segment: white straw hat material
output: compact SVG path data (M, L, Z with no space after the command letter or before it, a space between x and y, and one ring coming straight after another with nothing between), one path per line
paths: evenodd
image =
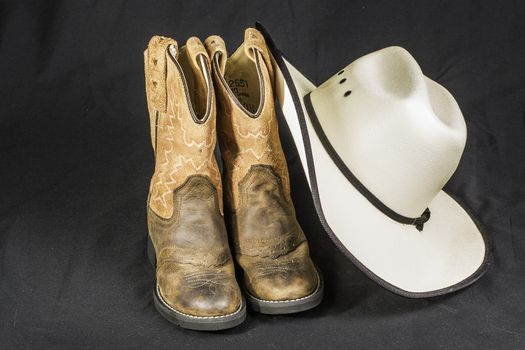
M363 56L317 87L308 80L283 57L261 26L271 49L275 65L276 91L281 108L295 143L313 195L315 206L324 227L334 241L361 270L384 287L396 293L409 297L428 297L452 292L473 283L484 273L488 250L484 235L466 210L442 189L458 166L466 142L466 128L463 116L453 96L442 86L424 76L415 59L405 50L399 47L391 47Z

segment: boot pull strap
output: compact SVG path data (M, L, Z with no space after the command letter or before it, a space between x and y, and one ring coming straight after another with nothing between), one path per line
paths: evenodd
M226 47L224 41L220 36L216 35L212 35L206 39L204 44L212 60L216 59L215 58L217 53L221 53L218 57L219 61L219 66L222 73L224 73L226 63L227 59L227 54Z
M149 109L161 112L165 112L167 107L167 88L166 84L167 68L167 46L172 45L178 48L178 45L176 41L172 39L160 36L153 36L149 42L148 47L144 53L145 63L145 70L146 90Z
M147 48L144 52L145 81L146 89L147 101L150 123L150 133L153 150L156 152L157 138L157 126L160 114L166 112L167 108L167 64L168 54L167 49L170 45L176 48L178 47L177 42L172 39L160 36L153 36L150 40Z
M199 58L201 55L206 58L205 60L208 70L212 69L211 68L210 62L208 58L208 54L204 46L200 40L196 37L192 37L187 40L186 45L186 50L191 63L197 71L201 71L201 63Z
M256 60L254 54L255 50L260 53L268 70L269 75L273 85L273 69L271 60L269 55L267 46L263 36L259 31L253 28L247 28L245 31L244 44L245 52L248 57L254 61Z

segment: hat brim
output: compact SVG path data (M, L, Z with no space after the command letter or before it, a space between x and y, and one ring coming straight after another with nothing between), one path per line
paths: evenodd
M353 263L369 277L388 290L405 297L424 298L450 293L470 285L482 276L486 269L489 253L487 237L467 210L448 194L442 190L430 204L431 219L424 224L424 230L420 232L411 225L400 224L384 214L368 201L349 181L338 167L336 157L332 156L323 143L312 123L317 117L308 113L303 98L316 87L285 59L276 47L266 31L259 25L259 29L264 34L273 57L275 70L275 88L282 111L293 138L311 190L317 213L323 226L333 241Z

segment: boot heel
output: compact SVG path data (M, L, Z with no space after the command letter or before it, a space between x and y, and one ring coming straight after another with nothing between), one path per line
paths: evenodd
M154 247L150 237L148 233L147 246L147 255L150 262L153 267L156 268L156 255Z

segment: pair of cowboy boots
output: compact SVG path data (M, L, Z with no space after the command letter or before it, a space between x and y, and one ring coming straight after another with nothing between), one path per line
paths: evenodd
M255 311L270 314L292 313L309 309L319 304L322 297L322 280L309 255L308 243L297 221L291 198L287 165L280 143L274 105L272 62L264 39L257 30L250 28L245 31L245 42L229 57L223 40L218 36L211 36L203 43L193 36L180 48L174 39L156 36L151 39L145 54L145 75L152 144L155 156L155 169L150 186L147 211L149 236L148 254L156 269L154 303L159 312L170 321L185 328L201 330L219 330L239 325L246 318L246 300ZM224 165L224 194L215 152L217 134ZM237 282L227 232L238 264L242 270L243 294Z

